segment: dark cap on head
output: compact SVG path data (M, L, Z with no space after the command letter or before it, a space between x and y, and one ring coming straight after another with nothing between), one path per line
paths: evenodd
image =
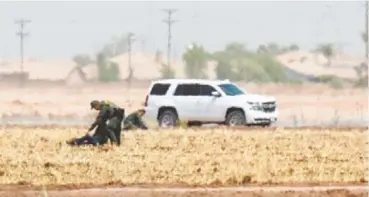
M97 100L94 100L90 102L91 109L93 109L93 107L101 103Z

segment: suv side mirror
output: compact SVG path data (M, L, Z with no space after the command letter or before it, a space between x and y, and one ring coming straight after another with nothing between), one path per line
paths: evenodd
M215 97L220 97L221 96L219 92L215 91L211 92L211 95Z

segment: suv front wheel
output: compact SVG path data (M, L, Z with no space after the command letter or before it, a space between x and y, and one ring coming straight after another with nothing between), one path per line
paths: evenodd
M165 111L161 113L158 119L159 126L162 127L173 127L177 125L178 118L176 114L173 110L165 110Z
M232 111L229 113L228 114L226 118L226 125L231 126L242 126L246 124L246 119L244 113L240 110L234 110L236 111Z

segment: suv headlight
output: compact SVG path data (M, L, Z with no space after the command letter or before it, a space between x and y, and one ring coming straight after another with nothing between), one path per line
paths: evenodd
M262 109L262 107L260 103L258 103L248 102L249 106L250 104L250 109L258 111L261 111Z

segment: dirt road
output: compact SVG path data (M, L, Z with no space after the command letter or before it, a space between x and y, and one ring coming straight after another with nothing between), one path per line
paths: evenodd
M219 126L213 125L211 126L195 127L191 127L192 129L197 130L206 130L214 128L214 129L218 128L226 128L231 131L247 131L251 130L255 128L259 130L260 131L269 131L278 130L282 128L285 130L292 130L290 131L299 130L326 130L333 129L336 131L359 131L363 132L368 130L368 126L302 126L298 127L288 126L283 127L279 126L263 127L256 127L258 126L252 127L243 126L237 127L233 127ZM1 125L0 123L0 129L11 129L15 128L20 129L18 128L25 129L54 129L58 128L63 129L82 129L86 130L89 126L76 124L72 125L50 124L27 125L19 124L5 124ZM151 128L151 130L164 130L166 129L162 128L154 127L156 128Z
M24 197L22 196L33 197L45 196L52 197L119 197L123 196L126 197L146 197L150 196L171 197L194 197L198 196L205 197L210 196L214 197L215 196L219 197L224 196L243 197L247 196L252 197L265 197L274 196L293 197L297 196L302 197L319 197L339 197L337 196L361 197L368 196L369 187L366 185L357 186L352 185L348 186L332 186L300 187L283 186L263 187L252 186L250 187L232 187L210 188L143 188L137 187L115 188L99 188L85 189L63 190L49 190L49 191L21 189L16 190L12 189L0 191L0 196L5 197Z

